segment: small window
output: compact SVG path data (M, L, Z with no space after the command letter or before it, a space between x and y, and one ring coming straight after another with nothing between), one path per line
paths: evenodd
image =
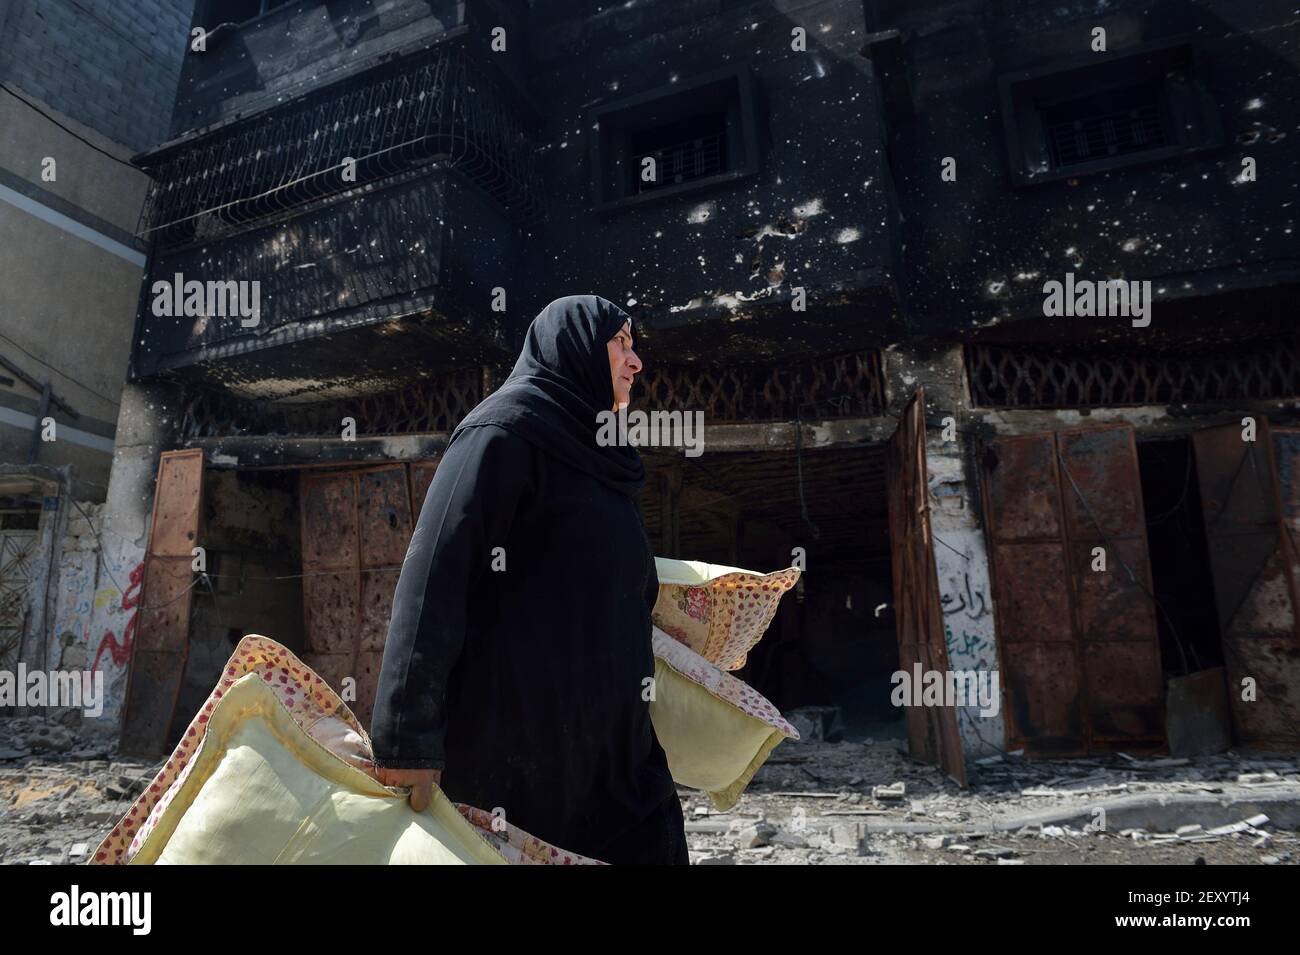
M633 195L718 175L728 170L726 114L719 112L690 118L628 135L629 161L626 165L629 179L627 194Z
M0 529L9 530L39 530L40 511L37 507L28 509L0 512Z
M758 146L754 99L749 72L742 68L731 68L685 83L678 83L592 110L597 135L593 138L592 191L595 208L608 210L715 186L758 171Z
M1220 145L1222 134L1216 107L1200 81L1198 58L1190 43L1170 43L1124 55L1099 55L1072 68L1027 73L1002 79L1002 101L1011 171L1019 185L1093 173L1162 159Z
M1149 84L1140 88L1085 97L1044 110L1043 116L1046 138L1052 165L1057 169L1168 146L1174 139L1165 115L1158 85Z

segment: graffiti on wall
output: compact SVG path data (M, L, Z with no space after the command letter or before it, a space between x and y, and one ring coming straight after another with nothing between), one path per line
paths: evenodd
M99 556L94 551L72 550L63 552L60 558L54 621L45 658L49 665L68 670L82 670L88 667L91 651L90 626Z
M143 577L144 565L142 560L130 573L128 586L125 592L119 594L115 587L105 588L96 598L97 602L101 597L108 601L118 598L120 610L126 615L126 621L121 630L120 637L110 629L105 631L98 646L92 666L92 672L98 670L103 654L107 651L113 664L118 667L125 667L129 661L138 614L138 604L141 582Z
M976 529L948 527L937 533L943 540L935 549L936 567L945 626L946 646L951 670L996 671L998 667L987 558L982 535ZM958 707L958 723L963 739L963 747L968 754L989 755L1002 750L1004 735L1002 716L981 716L978 707Z
M133 562L122 561L118 566L132 569L124 574L117 570L111 577L101 570L100 587L95 594L91 633L99 635L91 668L105 673L105 682L108 687L103 717L114 724L119 722L125 699L127 677L137 620L140 588L143 577L143 553L136 551ZM124 589L119 589L117 581L123 581Z
M61 555L54 623L47 648L49 665L68 670L103 671L107 690L103 718L116 720L120 712L138 617L140 595L144 569L142 555L136 555L134 563L122 562L131 570L124 574L106 571L96 551L70 550ZM119 580L126 586L119 590Z

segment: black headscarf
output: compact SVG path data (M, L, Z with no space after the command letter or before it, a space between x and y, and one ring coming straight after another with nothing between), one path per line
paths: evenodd
M574 467L589 473L606 485L629 496L637 495L645 483L645 467L636 449L629 444L602 446L597 443L598 412L613 409L614 396L606 344L631 317L608 300L591 294L558 298L543 309L530 324L521 354L504 383L470 412L453 431L448 445L467 428L497 424Z

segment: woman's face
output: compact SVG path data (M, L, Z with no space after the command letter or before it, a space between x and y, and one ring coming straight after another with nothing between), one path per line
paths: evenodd
M630 322L625 322L622 328L607 343L607 347L616 406L627 405L630 400L630 393L634 377L642 368L642 364L633 349Z

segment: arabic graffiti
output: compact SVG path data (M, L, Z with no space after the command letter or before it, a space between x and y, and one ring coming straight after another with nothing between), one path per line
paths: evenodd
M962 571L960 585L955 575L949 576L947 580L949 585L947 592L942 593L940 600L945 616L964 612L966 616L973 620L981 618L989 613L989 604L983 589L973 589L969 572Z
M951 670L990 672L999 670L993 610L989 583L987 559L981 534L974 528L947 527L943 534L948 546L935 547L937 577L940 584L940 601L944 616L945 642ZM987 755L1000 751L1004 730L1001 715L982 716L977 708L958 707L958 724L967 757Z

